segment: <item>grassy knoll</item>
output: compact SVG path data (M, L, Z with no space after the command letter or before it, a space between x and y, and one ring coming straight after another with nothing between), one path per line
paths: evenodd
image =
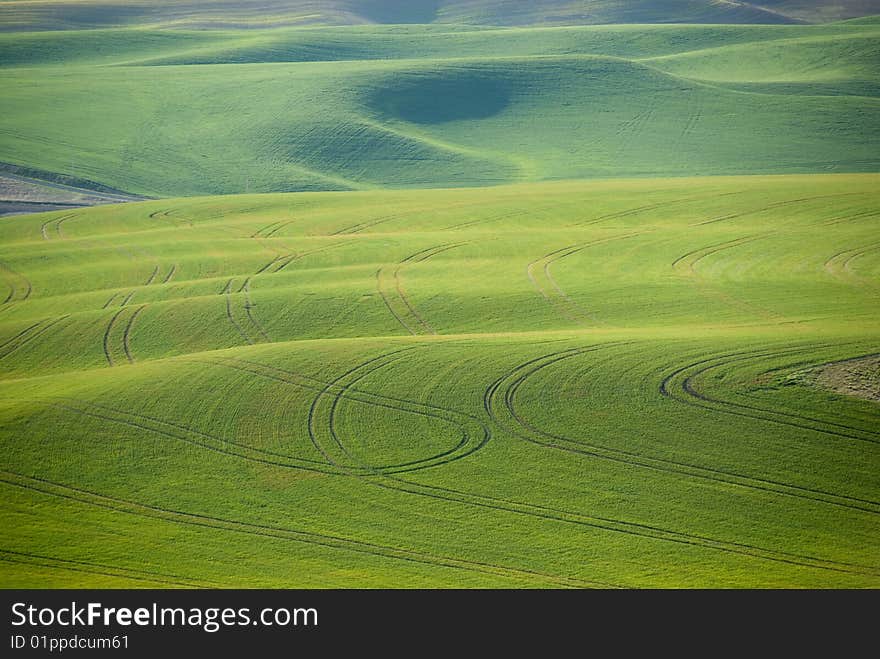
M5 586L158 586L843 587L880 587L880 457L876 402L838 393L803 375L822 365L878 352L880 265L876 226L880 205L877 174L839 174L529 183L480 189L325 192L174 199L8 218L0 222L0 275L6 289L0 312L0 446L3 452L0 571Z
M879 11L875 0L836 0L833 4L816 0L768 0L761 3L719 2L712 0L539 0L532 2L512 0L165 0L156 3L144 0L3 0L0 4L0 30L56 30L145 25L169 27L266 27L304 25L414 24L543 25L638 23L739 23L776 24L819 23L868 15Z
M817 25L633 25L488 29L450 25L370 26L253 30L163 30L139 28L0 34L0 167L18 166L141 195L157 197L255 192L480 186L582 178L845 172L877 171L880 120L877 23L859 21Z

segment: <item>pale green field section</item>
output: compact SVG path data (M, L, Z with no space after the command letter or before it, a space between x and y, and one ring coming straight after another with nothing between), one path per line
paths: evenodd
M30 175L155 197L261 192L463 187L588 178L758 174L871 172L880 169L880 32L875 20L860 20L814 25L624 25L500 28L433 24L231 30L134 28L0 33L0 171L14 169Z
M825 390L803 375L823 364L878 354L880 341L880 177L875 173L530 183L475 189L325 192L174 199L10 218L0 220L0 447L2 451L0 584L11 586L442 587L880 587L880 431L878 403Z

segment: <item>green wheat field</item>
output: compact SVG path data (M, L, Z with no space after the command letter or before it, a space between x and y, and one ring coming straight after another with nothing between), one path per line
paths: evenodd
M39 186L132 195L134 202L0 216L0 587L523 588L879 588L880 573L880 21L871 2L812 3L618 2L393 1L99 2L0 1L0 177Z

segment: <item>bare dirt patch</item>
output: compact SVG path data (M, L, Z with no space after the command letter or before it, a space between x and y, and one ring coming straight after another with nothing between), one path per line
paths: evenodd
M104 192L47 181L32 179L10 173L0 173L0 216L49 211L73 207L79 207L136 200L136 196Z
M835 392L864 399L880 402L880 354L863 357L824 365L816 370L815 384Z

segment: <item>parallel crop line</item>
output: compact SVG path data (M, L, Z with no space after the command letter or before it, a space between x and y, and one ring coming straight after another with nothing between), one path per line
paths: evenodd
M862 566L851 565L835 561L753 546L743 543L723 541L696 534L666 529L657 526L558 510L548 507L459 491L449 488L426 485L373 471L378 479L360 478L378 487L436 499L588 527L712 550L743 555L756 559L791 564L810 568L871 575L880 574ZM313 400L309 416L310 435L317 448L332 462L332 457L321 446L317 439L316 428L317 409L323 396L328 395L330 390L329 386ZM382 359L381 355L351 369L334 381L336 385L363 367ZM339 468L346 469L344 465L336 463ZM332 423L328 424L332 434Z
M4 470L0 472L0 481L12 486L109 510L144 518L157 519L167 522L318 546L371 555L396 560L520 579L540 579L549 583L571 587L597 586L598 584L485 562L434 555L415 550L384 545L332 535L268 525L249 523L196 513L186 512L146 504L76 488L39 478L29 477Z
M688 226L701 226L743 217L774 209L815 200L836 198L861 194L859 193L837 193L828 195L820 195L781 201L746 210L715 217L709 219L694 223Z
M131 315L125 327L123 335L123 350L128 361L133 364L135 361L131 353L130 338L131 332L135 321L138 317L148 305L144 304L137 308Z
M802 429L846 439L880 445L880 433L851 427L833 422L788 412L776 411L710 397L696 389L693 378L708 370L737 361L736 357L746 359L750 355L741 353L733 353L720 357L708 358L683 366L666 376L661 383L660 391L663 395L693 406L714 411ZM683 375L678 391L685 394L684 398L673 396L671 385L674 379ZM756 356L771 356L787 353L778 351ZM700 366L706 366L686 375L688 371ZM805 348L798 351L805 352L811 348ZM870 439L859 434L874 437ZM812 424L828 426L824 428Z
M177 268L177 264L173 264L168 273L162 281L163 284L168 283L173 277L176 272Z
M529 263L526 268L526 273L534 288L563 315L574 322L597 322L593 314L582 307L563 291L552 276L550 269L552 264L557 261L577 253L589 247L643 235L644 231L629 234L594 240L559 248ZM536 276L536 269L550 283L550 287L542 285Z
M117 566L79 560L65 559L24 552L0 549L0 560L52 568L127 579L145 582L177 586L187 588L194 588L210 586L218 586L209 582L191 580L185 577Z
M33 341L47 332L53 327L71 316L69 314L65 314L53 320L39 329L22 338L13 346L0 356L0 360L7 358L7 357Z
M404 310L395 310L392 305L392 296L383 289L383 280L388 277L385 266L379 268L376 273L377 289L387 308L400 324L412 334L416 335L420 333L437 334L436 330L417 312L403 288L400 276L401 270L409 265L422 262L436 255L461 246L467 243L454 243L437 245L419 251L408 256L396 264L390 276L395 282L394 290L395 296L403 304Z
M586 348L552 353L524 363L495 381L487 392L487 410L497 423L522 439L545 447L583 455L588 457L622 463L638 468L648 469L782 495L805 499L874 514L880 514L880 503L770 479L759 478L726 470L656 457L595 444L579 439L574 439L538 429L523 418L516 409L515 397L522 384L540 370L564 360L591 352L596 349ZM527 434L509 427L497 414L495 400L498 395L503 397L504 406L517 425L532 434Z
M588 444L535 429L518 415L514 406L514 399L518 386L537 370L561 360L594 351L601 348L594 347L580 349L576 348L540 357L525 363L499 378L487 389L484 401L486 409L497 423L525 441L546 447L594 458L624 463L633 467L664 471L694 478L719 481L725 484L799 497L842 506L864 512L878 513L876 502L863 501L875 508L868 508L850 503L859 500L848 497L772 481L752 478L715 469L640 455L635 453ZM880 574L877 570L864 566L772 549L768 549L737 542L719 541L701 536L693 536L728 545L735 553L745 553L757 552L769 560L778 560L782 562L793 562L811 567L872 575ZM523 428L547 437L545 441L511 428L495 413L495 400L502 385L509 380L513 381L503 392L504 404L515 421ZM521 371L534 364L538 365L523 375L513 378ZM825 498L817 498L809 494L819 495ZM566 445L573 443L578 447Z

